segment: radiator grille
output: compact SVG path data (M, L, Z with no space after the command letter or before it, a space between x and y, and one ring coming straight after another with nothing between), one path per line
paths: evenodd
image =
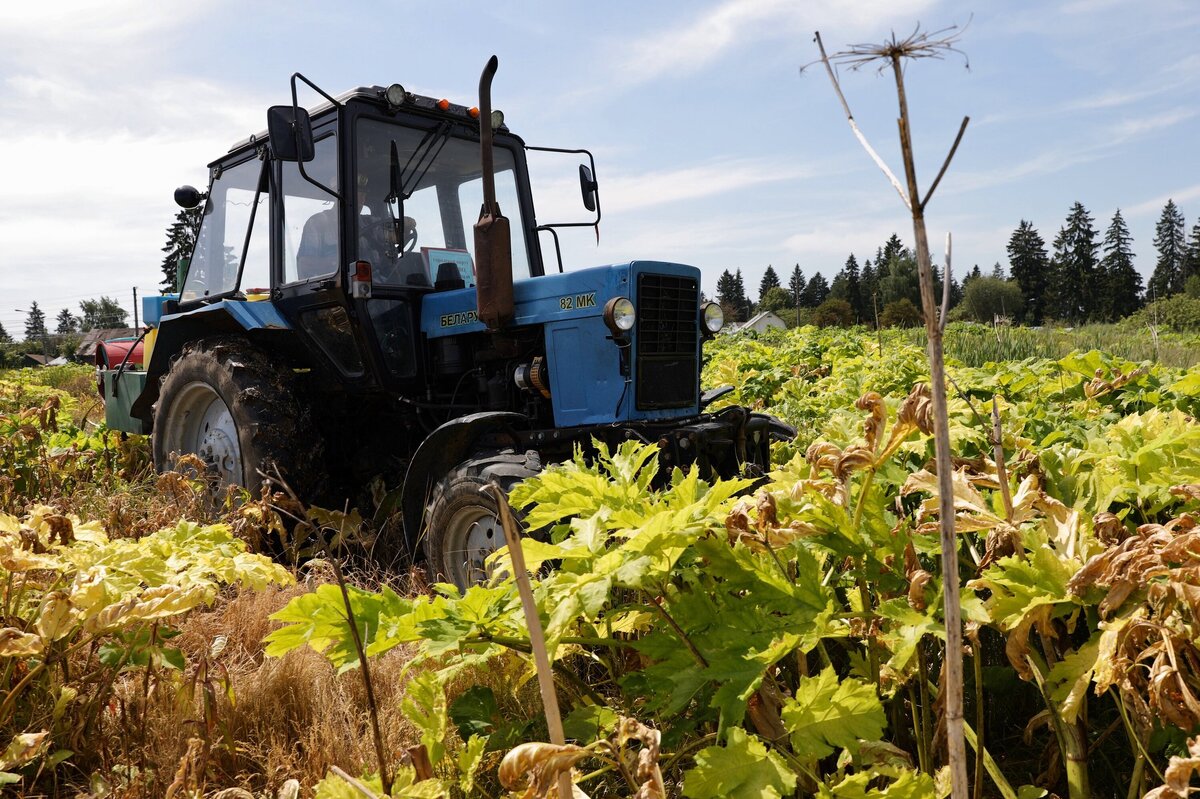
M636 406L639 410L689 407L698 402L698 285L696 279L669 275L641 274L638 279L635 366L635 388Z

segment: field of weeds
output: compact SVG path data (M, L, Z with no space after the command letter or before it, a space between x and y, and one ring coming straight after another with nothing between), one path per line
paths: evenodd
M569 744L553 747L533 674L533 645L509 567L464 593L353 556L329 558L341 543L361 552L381 523L367 507L343 513L304 508L282 496L219 498L190 470L155 474L143 439L105 431L90 369L74 367L0 373L0 570L5 615L0 643L0 779L15 796L546 796L560 772L591 797L917 797L946 795L944 708L938 697L945 654L926 370L919 340L807 328L761 338L722 337L710 346L704 382L736 388L724 401L769 409L801 429L797 442L777 447L768 481L705 481L678 470L655 491L656 449L635 444L547 469L511 495L529 526L549 533L525 547ZM966 717L974 797L1181 797L1200 760L1199 645L1200 367L1135 361L1098 350L993 361L968 357L949 344L950 409L967 653Z

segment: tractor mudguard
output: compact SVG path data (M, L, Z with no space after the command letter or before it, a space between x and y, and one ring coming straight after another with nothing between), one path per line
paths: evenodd
M410 551L416 551L427 500L433 485L476 450L481 438L488 434L501 434L514 427L528 427L530 419L523 414L514 412L481 412L460 417L445 423L432 432L420 445L409 463L402 490L402 510L405 539ZM487 442L487 449L497 449L503 446L502 441Z
M146 372L145 388L130 408L131 415L142 419L148 425L152 424L153 406L158 398L161 380L169 370L172 361L188 342L208 336L244 333L250 331L289 330L290 325L269 302L247 302L223 300L213 304L163 318L160 322L156 342Z
M783 422L775 416L759 412L750 412L748 424L758 425L766 423L769 434L775 441L788 442L796 439L798 429Z

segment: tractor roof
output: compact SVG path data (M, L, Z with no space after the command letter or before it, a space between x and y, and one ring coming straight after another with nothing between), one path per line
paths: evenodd
M425 115L455 119L470 123L476 121L478 112L472 113L474 109L445 100L406 92L406 100L400 108L416 111ZM335 98L338 104L344 104L357 99L389 107L384 95L388 88L376 85L367 87L361 86L342 93ZM241 140L232 145L228 152L233 152L253 144L264 141L268 138L266 129ZM310 116L315 117L328 111L334 106L331 102L326 101L308 109ZM501 124L499 131L508 132L507 126Z

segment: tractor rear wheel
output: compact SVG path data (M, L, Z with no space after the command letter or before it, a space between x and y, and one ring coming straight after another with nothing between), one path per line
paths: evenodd
M482 489L494 482L507 494L519 482L538 473L542 468L538 453L531 451L523 454L509 452L484 455L462 463L442 479L434 488L431 500L427 506L424 545L428 571L431 578L452 583L462 590L485 580L489 575L485 561L489 555L506 545L497 502L491 494ZM520 514L514 510L514 518L520 519Z
M161 472L175 467L179 455L195 455L206 464L208 474L221 486L241 486L257 494L265 478L279 473L303 500L318 487L323 447L319 437L314 440L314 426L309 409L295 394L291 373L244 340L233 336L199 340L186 345L163 381L155 411L152 442L155 467Z

